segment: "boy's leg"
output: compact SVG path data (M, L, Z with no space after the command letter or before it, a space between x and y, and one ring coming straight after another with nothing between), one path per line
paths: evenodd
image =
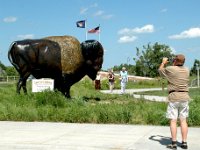
M176 139L177 133L177 120L175 119L171 119L170 122L170 128L172 141L171 144L167 145L167 148L175 150L177 149L177 143Z
M181 148L186 149L188 149L187 140L188 129L187 118L189 115L189 107L188 102L184 102L180 103L180 125L181 129L182 141Z
M175 103L173 102L169 102L167 109L166 117L169 119L170 119L170 128L172 143L166 146L168 147L166 148L175 149L173 150L177 149L177 123L178 111L176 101Z
M183 142L187 142L188 126L187 121L188 120L181 118L180 120L181 132L182 136L182 140Z
M183 142L187 142L187 138L188 130L187 118L189 114L189 107L188 102L181 102L180 104L180 108L179 112L180 116L179 115L180 121L180 125L181 129L182 139Z
M182 141L181 148L186 149L188 149L187 141L188 127L187 120L182 118L181 117L180 122L181 129Z
M170 129L171 133L172 141L176 141L177 139L177 120L173 119L171 119L170 122Z
M181 133L182 137L182 141L181 148L186 149L188 149L187 141L188 127L187 120L182 118L180 120Z

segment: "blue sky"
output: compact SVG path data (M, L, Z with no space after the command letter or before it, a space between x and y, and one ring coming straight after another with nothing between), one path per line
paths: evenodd
M105 50L103 69L107 69L123 63L127 63L134 64L133 57L136 57L136 47L141 48L149 43L153 44L156 42L170 46L175 54L181 53L186 55L186 64L188 67L192 67L195 59L200 59L200 1L198 0L116 0L37 0L0 0L1 3L0 8L0 61L6 65L11 65L7 58L7 53L9 46L12 41L28 38L36 39L56 35L70 35L76 37L81 43L86 39L85 35L86 29L76 27L76 21L87 19L87 30L97 27L100 23L100 40ZM88 34L88 39L99 39L98 34Z

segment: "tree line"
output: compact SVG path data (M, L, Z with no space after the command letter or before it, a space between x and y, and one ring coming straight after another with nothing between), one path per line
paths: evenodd
M13 66L5 66L0 60L0 76L19 76L18 72L16 70Z

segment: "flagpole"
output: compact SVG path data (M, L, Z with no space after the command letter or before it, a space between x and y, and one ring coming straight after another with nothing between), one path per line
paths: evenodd
M99 33L99 43L100 41L100 31Z
M99 26L99 43L100 41L100 34L101 32L100 27L100 23Z
M87 41L87 18L85 21L85 35Z

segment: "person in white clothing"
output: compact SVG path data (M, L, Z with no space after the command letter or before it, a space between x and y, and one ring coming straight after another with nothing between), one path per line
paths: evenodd
M127 72L125 67L124 66L120 72L121 88L121 94L124 94L125 92L126 85L128 81L128 72Z

